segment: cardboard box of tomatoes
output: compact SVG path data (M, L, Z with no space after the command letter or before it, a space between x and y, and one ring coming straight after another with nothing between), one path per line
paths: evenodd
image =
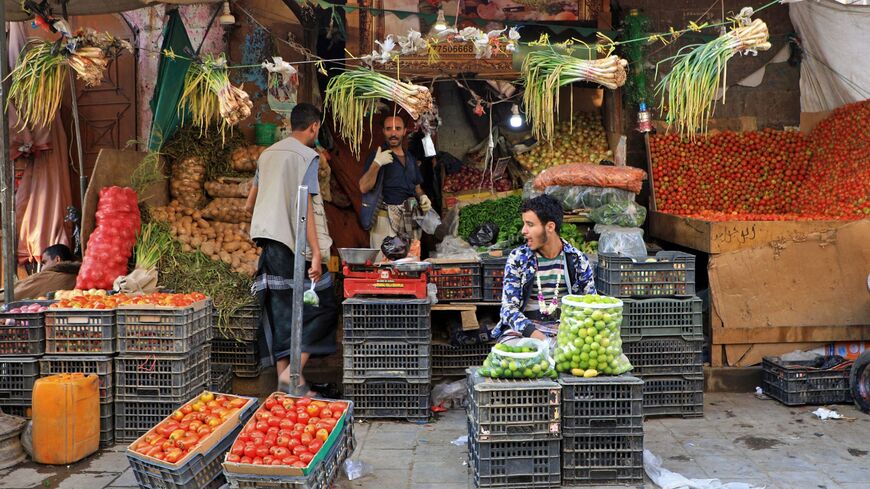
M138 439L128 446L126 453L138 483L143 487L204 487L221 473L221 458L227 451L247 420L252 417L257 405L257 399L247 397L204 391L186 403Z
M294 477L307 476L324 460L341 437L352 409L350 401L295 397L280 392L271 394L254 414L233 443L223 465L225 473L277 477Z

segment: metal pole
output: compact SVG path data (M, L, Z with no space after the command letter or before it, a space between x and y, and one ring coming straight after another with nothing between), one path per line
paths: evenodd
M2 209L2 244L4 297L6 304L14 301L14 284L16 272L16 265L15 246L17 238L15 231L14 202L14 162L9 159L9 144L8 115L5 110L7 97L5 80L9 70L8 59L8 48L5 27L6 13L4 4L0 9L0 25L4 26L4 32L0 39L0 110L3 110L2 122L0 122L0 150L2 154L0 164L0 172L2 172L2 182L0 182L0 209Z
M77 96L75 82L75 74L72 68L68 66L68 75L71 93L71 106L74 124L74 129L76 140L78 162L80 177L80 199L82 210L84 205L86 188L87 188L87 177L84 172L84 161L82 144L81 139L81 132L77 101ZM84 255L85 244L82 242L82 252Z
M289 367L290 371L290 394L305 395L304 389L299 386L301 374L301 338L302 334L304 281L305 273L305 252L307 245L307 228L308 188L305 184L299 187L297 196L296 237L293 278L293 302L291 348Z

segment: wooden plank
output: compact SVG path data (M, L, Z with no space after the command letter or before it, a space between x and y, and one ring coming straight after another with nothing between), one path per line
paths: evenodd
M463 331L478 330L480 326L477 317L476 310L464 310L460 312L461 322Z
M799 240L808 234L835 229L845 224L845 221L734 221L716 222L656 212L650 212L648 217L651 236L695 250L707 253L716 254L744 249L766 244L773 241L786 240Z
M860 341L870 339L870 325L835 325L833 326L785 326L758 328L724 327L712 329L712 343L715 345L781 343L821 342L846 341Z
M477 307L475 304L444 303L439 303L431 306L431 310L436 311L476 311Z
M713 344L715 345L711 345L711 366L716 367L721 367L725 366L725 347L721 345L717 345Z

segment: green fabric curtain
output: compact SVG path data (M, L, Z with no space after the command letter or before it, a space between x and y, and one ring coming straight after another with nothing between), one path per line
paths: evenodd
M149 151L157 151L175 132L179 126L178 105L183 89L185 76L191 63L190 59L170 58L164 55L165 50L170 49L175 53L189 58L193 48L178 10L172 10L168 15L169 19L164 29L164 36L158 68L158 75L150 105L153 116L148 145Z

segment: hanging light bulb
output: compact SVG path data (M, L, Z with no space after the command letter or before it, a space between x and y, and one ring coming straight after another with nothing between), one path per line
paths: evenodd
M223 14L219 17L219 21L220 25L231 25L235 24L235 18L232 14L230 8L229 1L227 0L223 4Z
M443 10L444 9L439 9L436 21L433 27L436 32L440 32L446 30L448 26L447 25Z
M509 123L510 127L514 128L518 128L522 126L523 122L523 118L520 114L519 109L517 104L513 104L511 110L512 114L509 119Z

